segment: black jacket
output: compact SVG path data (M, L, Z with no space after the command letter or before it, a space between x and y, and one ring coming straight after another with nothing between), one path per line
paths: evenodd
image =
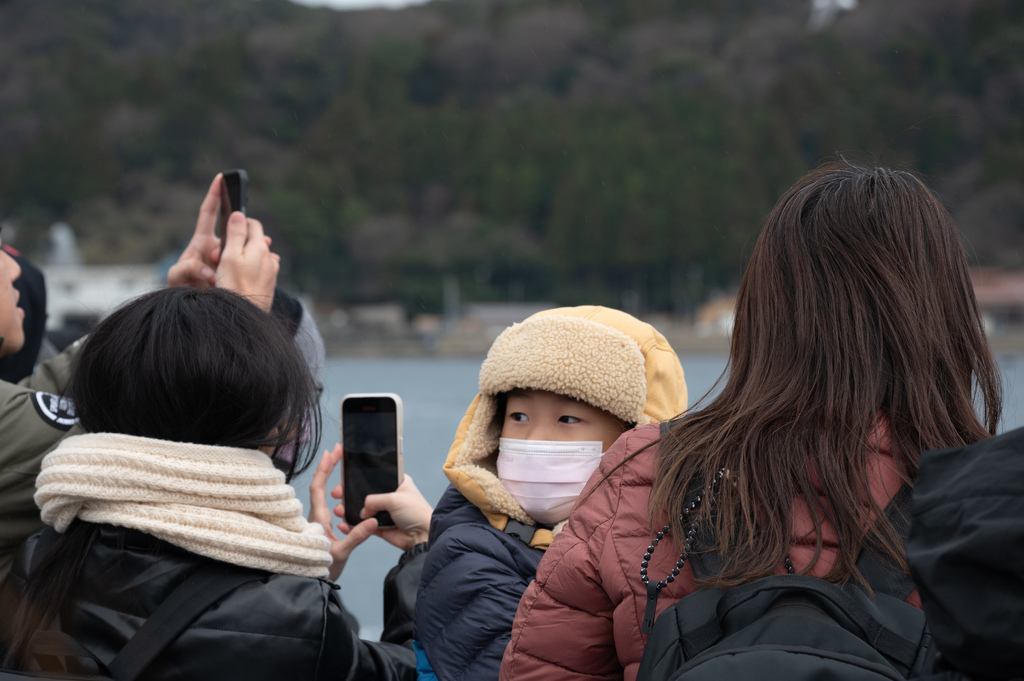
M432 515L430 530L430 549L424 566L415 615L416 637L426 652L427 660L441 681L497 679L504 650L510 639L512 624L520 599L534 576L543 551L531 548L519 540L492 527L481 511L461 494L454 486L449 486Z
M946 662L961 671L978 678L1005 679L1024 677L1024 429L1019 429L969 446L924 452L914 487L911 531L906 554L919 591L934 641Z
M143 677L154 681L177 679L221 681L228 678L269 679L333 679L370 680L415 679L415 656L410 648L392 643L376 643L359 640L354 619L344 610L339 597L339 587L328 580L276 574L237 588L197 618L189 628L155 660ZM107 665L147 618L178 584L208 559L137 531L102 525L84 564L81 580L72 593L71 621L63 620L61 628L72 635L101 662ZM51 541L54 530L48 526L31 537L18 555L10 580L14 588L22 592L25 577L38 549ZM388 575L388 582L415 582L424 554L412 555ZM412 612L400 613L385 613L390 627L407 627ZM396 602L411 602L411 597Z

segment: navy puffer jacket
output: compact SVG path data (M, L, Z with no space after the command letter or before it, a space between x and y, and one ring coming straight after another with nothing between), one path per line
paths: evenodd
M415 613L416 638L422 646L437 678L446 681L497 679L505 648L510 639L512 624L521 596L535 576L543 551L531 548L519 540L492 527L481 511L463 496L454 486L449 486L434 511L430 529L430 548L423 570Z

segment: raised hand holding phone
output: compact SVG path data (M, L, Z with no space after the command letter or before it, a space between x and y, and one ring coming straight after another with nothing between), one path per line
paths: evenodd
M175 264L168 271L167 286L190 286L198 288L205 288L215 285L215 270L218 265L221 247L220 239L214 234L221 203L222 177L219 173L213 180L201 205L193 236Z
M167 286L190 286L201 289L217 285L247 296L262 308L269 310L281 258L269 250L271 239L263 234L262 224L238 211L223 216L222 207L230 204L231 198L223 174L218 174L213 180L201 205L193 236L176 263L168 271ZM228 262L224 262L224 242L215 233L220 218L222 238L230 232L234 234L237 248ZM245 191L239 188L239 202L244 201Z
M220 174L219 197L220 248L216 273L216 286L228 288L248 297L256 304L266 310L270 309L278 275L280 258L269 250L271 241L263 232L262 223L246 216L248 175L244 169L227 170Z
M280 257L269 250L269 241L265 236L260 221L245 217L239 212L232 212L227 222L226 243L221 251L216 272L216 286L227 288L247 297L254 303L265 310L270 310L279 270Z
M365 499L363 515L370 519L374 518L377 512L386 511L394 523L394 527L379 527L374 533L392 545L404 551L428 540L429 526L433 509L422 495L409 475L405 476L395 492L383 494L368 495ZM346 522L338 527L342 532L346 532L348 527Z
M329 572L331 579L338 579L352 551L370 536L375 534L394 546L404 551L427 541L430 521L433 509L419 491L411 477L406 474L395 492L366 496L365 513L369 518L353 526L342 520L337 529L345 538L339 538L335 533L327 503L327 483L343 456L342 446L338 444L330 451L324 451L309 488L310 504L309 522L320 523L331 543L330 551L334 560ZM344 505L343 484L337 484L330 492L331 497L342 502L334 508L334 515L344 518ZM395 527L379 528L373 514L379 510L388 510Z

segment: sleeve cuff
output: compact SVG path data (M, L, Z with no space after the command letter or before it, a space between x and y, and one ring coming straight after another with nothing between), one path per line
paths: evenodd
M416 556L428 552L430 546L429 542L421 542L406 550L400 557L398 563L400 567L406 564L410 560Z

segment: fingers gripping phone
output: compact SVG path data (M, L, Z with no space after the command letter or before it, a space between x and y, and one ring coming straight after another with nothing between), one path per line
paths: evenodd
M341 424L343 453L342 470L344 489L345 521L352 527L362 520L359 515L369 494L389 493L395 491L403 478L403 452L402 401L398 395L390 393L347 394L341 400ZM375 516L380 526L394 526L388 512L380 512Z
M237 211L247 214L247 191L248 177L244 169L222 171L223 180L221 184L220 219L220 233L222 240L226 235L226 226L231 213Z

